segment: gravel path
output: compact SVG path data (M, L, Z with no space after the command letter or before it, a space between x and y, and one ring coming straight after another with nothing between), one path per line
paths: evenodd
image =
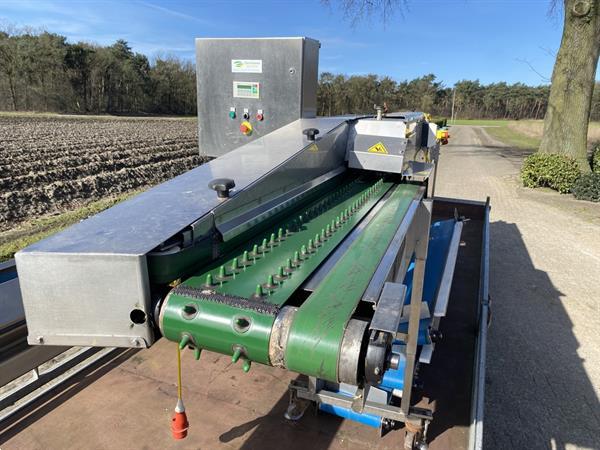
M493 317L488 342L484 444L485 449L533 449L600 448L600 205L574 201L570 196L522 189L516 180L523 154L492 139L482 127L456 126L451 129L451 144L443 148L435 195L482 200L491 196L490 259L490 291Z

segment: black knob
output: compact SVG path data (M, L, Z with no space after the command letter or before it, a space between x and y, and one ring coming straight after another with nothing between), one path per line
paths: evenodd
M303 134L306 135L308 140L311 141L315 141L317 133L318 134L319 134L319 130L315 128L310 128L303 130Z
M235 183L233 179L225 178L218 178L209 182L208 187L211 189L216 191L219 198L229 198L229 191L235 187Z

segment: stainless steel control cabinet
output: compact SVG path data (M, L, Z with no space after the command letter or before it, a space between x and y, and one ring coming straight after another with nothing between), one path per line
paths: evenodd
M199 148L201 154L217 157L300 118L315 118L317 103L318 58L320 43L312 39L301 37L287 38L247 38L196 39Z

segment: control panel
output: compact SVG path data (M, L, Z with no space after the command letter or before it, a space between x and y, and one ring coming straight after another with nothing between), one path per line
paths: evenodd
M199 145L200 154L211 156L219 156L300 118L311 118L316 116L316 96L317 90L319 41L307 38L196 39Z

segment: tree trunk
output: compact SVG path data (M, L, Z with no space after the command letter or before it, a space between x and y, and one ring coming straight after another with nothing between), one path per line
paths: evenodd
M14 111L17 111L17 102L14 78L12 73L9 73L7 77L8 78L10 93L11 91L11 99Z
M595 77L600 48L600 0L564 0L564 26L562 40L553 71L551 89L544 121L544 132L539 151L546 153L557 153L567 155L576 159L582 171L589 172L590 168L587 158L587 135Z

